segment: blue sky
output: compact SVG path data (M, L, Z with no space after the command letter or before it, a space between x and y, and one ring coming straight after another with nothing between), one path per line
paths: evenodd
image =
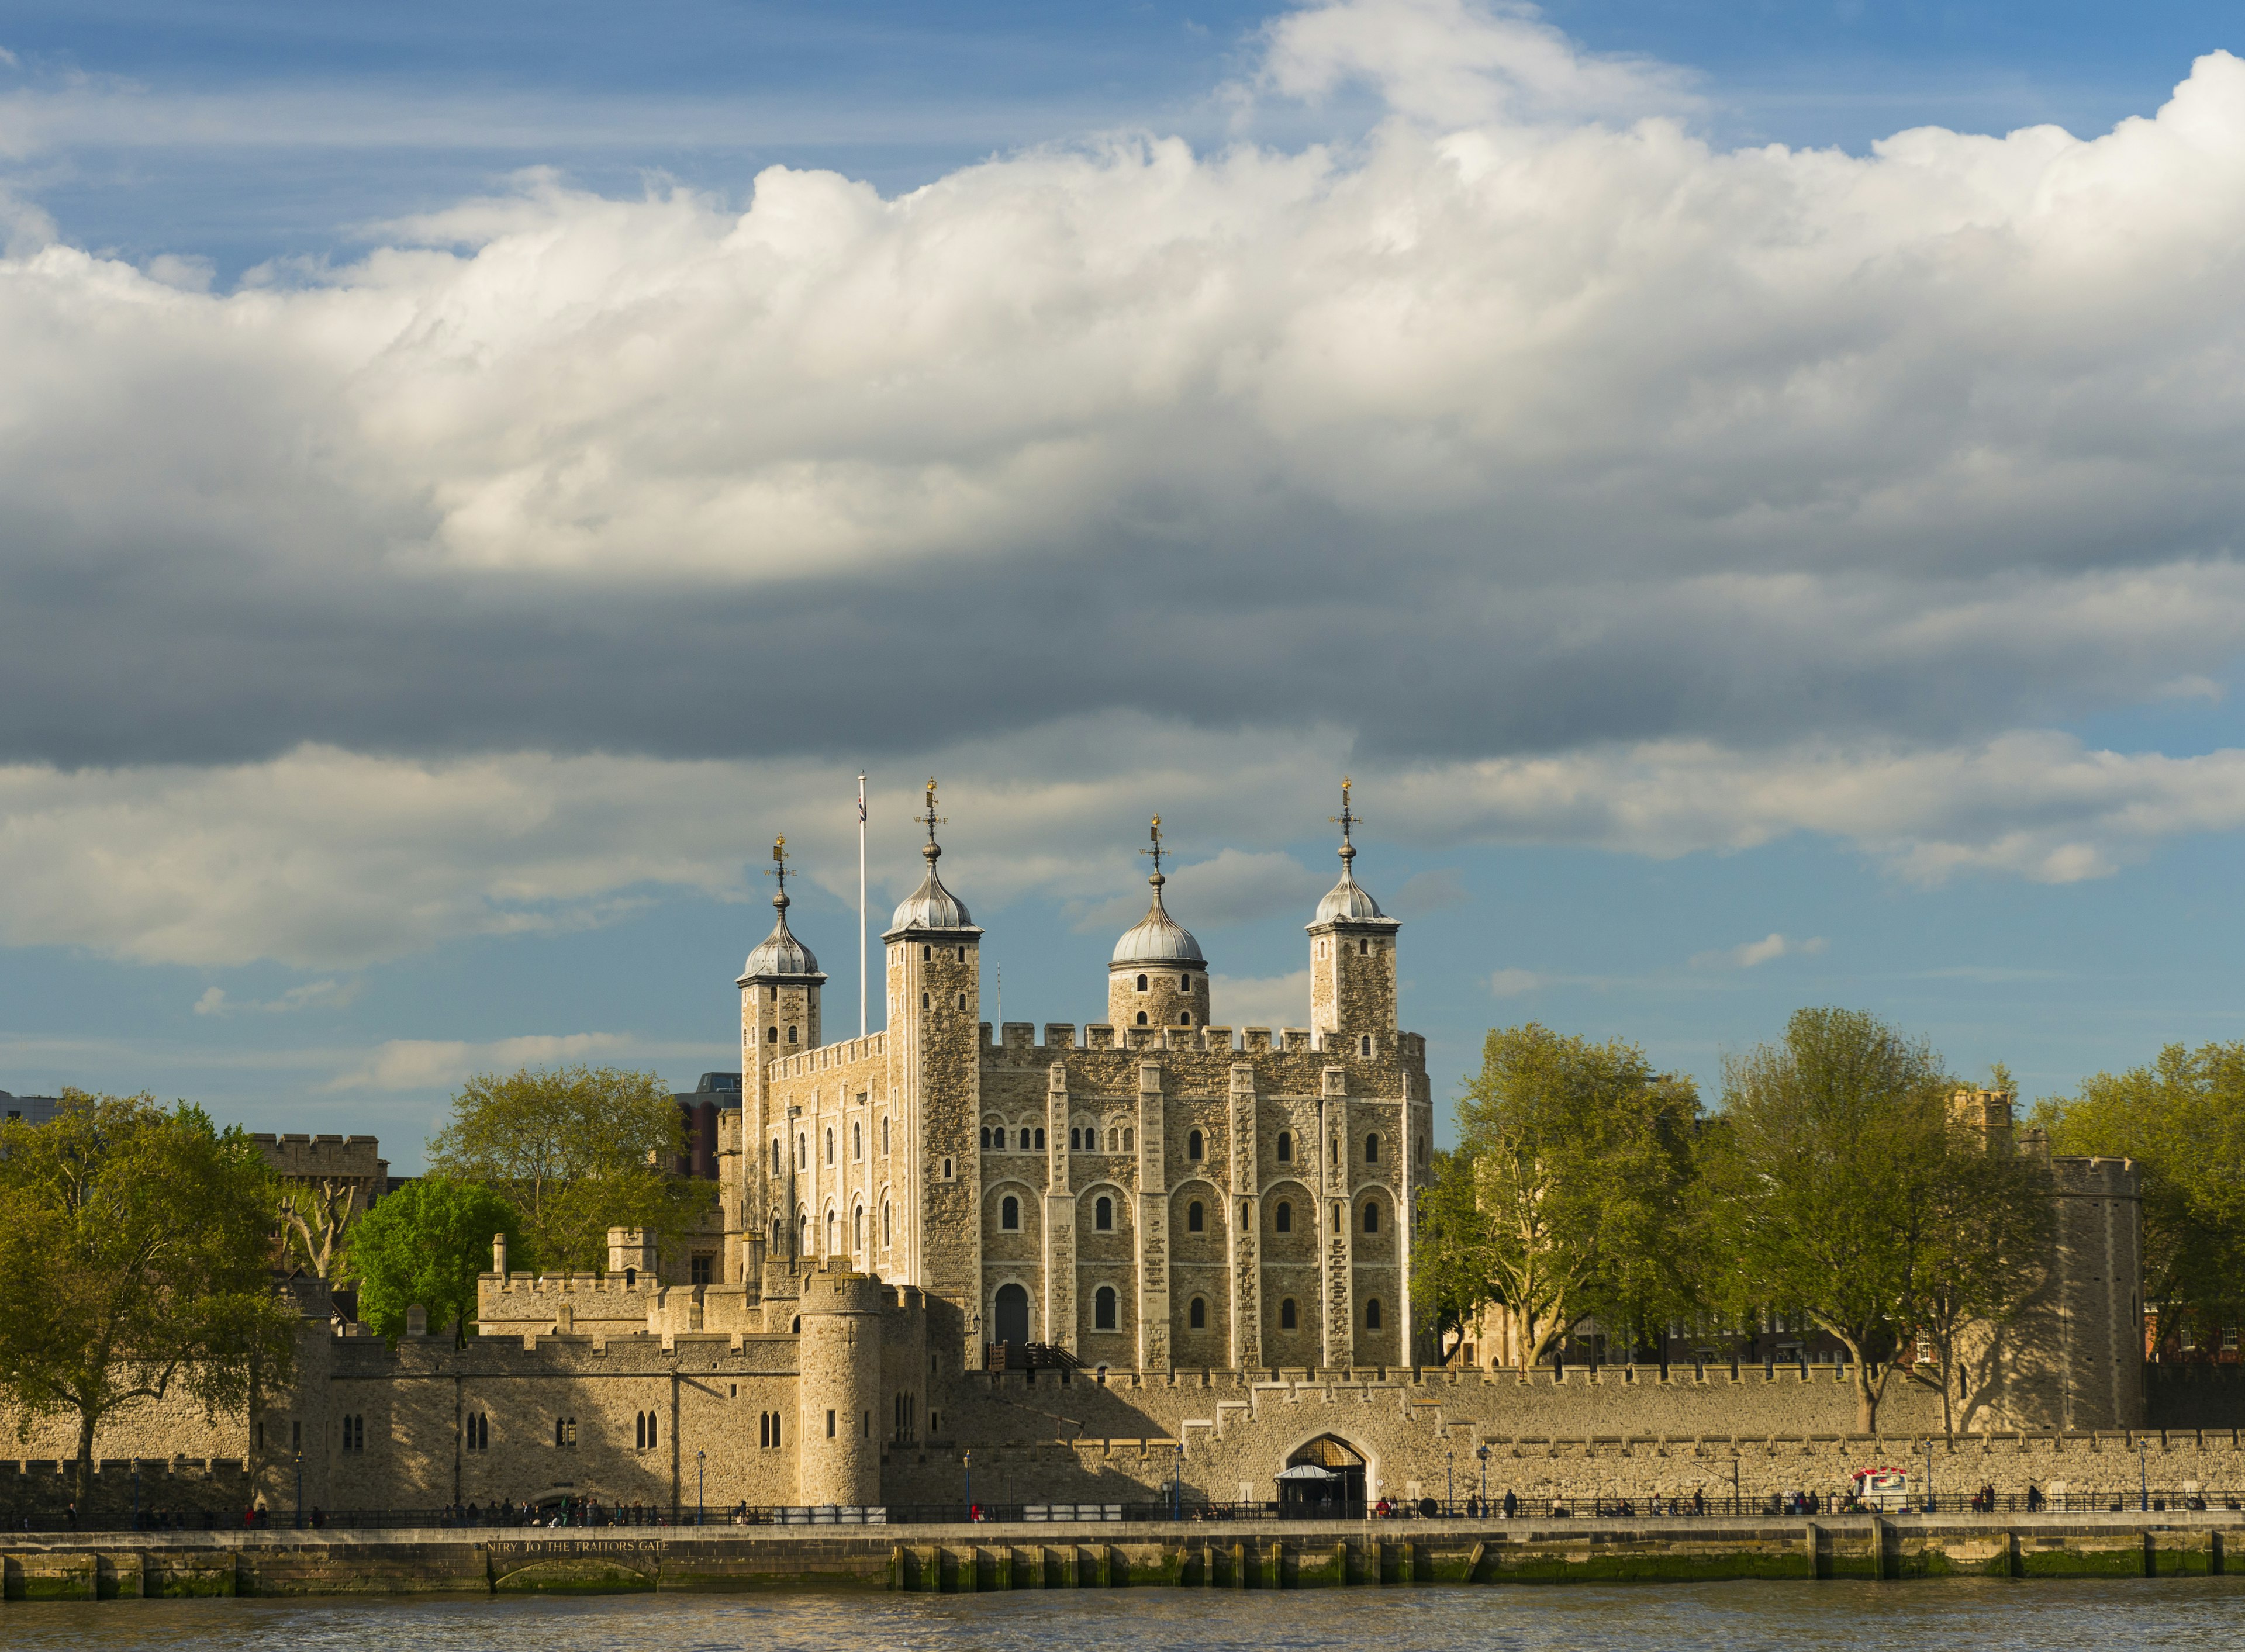
M905 812L931 767L944 774L950 878L988 929L1009 1019L1089 1021L1101 1012L1105 950L1143 901L1137 835L1160 810L1181 855L1171 907L1209 951L1224 1020L1292 1019L1307 910L1330 879L1333 788L1357 774L1367 885L1405 918L1405 1008L1445 1092L1505 1020L1631 1037L1716 1094L1721 1063L1809 1002L1869 1006L1930 1036L1967 1078L2003 1060L2038 1094L2184 1041L2241 1037L2239 672L2245 76L2235 13L2207 6L1552 4L1538 13L1453 0L1338 0L1305 7L13 5L0 12L0 1089L154 1089L266 1128L375 1132L409 1169L452 1083L473 1067L571 1057L654 1066L682 1087L731 1051L732 974L770 922L757 869L781 829L804 855L797 926L834 975L829 1029L853 1025L852 777L874 775L876 916L918 873Z

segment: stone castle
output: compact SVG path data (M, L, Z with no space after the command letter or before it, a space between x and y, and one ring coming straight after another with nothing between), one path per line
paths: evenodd
M296 1384L254 1415L212 1422L180 1405L152 1406L109 1427L98 1450L117 1467L160 1462L175 1500L255 1496L276 1508L415 1509L590 1497L661 1510L881 1506L980 1499L990 1502L1272 1501L1290 1466L1317 1465L1359 1496L1462 1496L1495 1459L1491 1488L1574 1496L1832 1487L1852 1466L1898 1448L1857 1439L1846 1374L1767 1347L1745 1363L1676 1343L1659 1366L1503 1371L1486 1328L1480 1356L1443 1364L1409 1307L1413 1192L1428 1180L1434 1124L1422 1039L1398 1026L1397 923L1354 878L1353 815L1343 793L1340 880L1310 915L1308 1026L1276 1029L1217 1025L1204 952L1164 907L1158 819L1148 911L1114 946L1102 1022L992 1026L981 1020L980 929L939 876L935 789L928 787L923 877L884 932L887 1029L825 1042L817 959L790 931L782 850L774 924L740 974L742 1087L713 1104L694 1163L714 1169L720 1197L705 1231L666 1256L643 1233L615 1229L602 1273L526 1276L497 1248L467 1345L419 1326L394 1346L334 1313L318 1281L295 1281L306 1323ZM2135 1167L2118 1161L2058 1161L2060 1250L2027 1314L1981 1348L1967 1426L2094 1459L2099 1434L2145 1422ZM49 1453L20 1460L15 1502L52 1502L69 1431L38 1425ZM1938 1399L1898 1382L1881 1413L1883 1432L1936 1432ZM2009 1098L1976 1095L1983 1126L2010 1151Z

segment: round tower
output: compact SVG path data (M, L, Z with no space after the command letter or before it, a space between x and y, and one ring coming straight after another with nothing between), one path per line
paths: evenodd
M1344 777L1342 812L1333 819L1342 829L1340 881L1320 902L1306 931L1311 938L1312 1027L1322 1048L1346 1047L1365 1057L1392 1055L1397 1031L1397 936L1401 923L1383 914L1373 897L1353 879L1353 828L1363 823L1350 805L1351 781Z
M1206 964L1196 938L1166 913L1162 891L1166 881L1159 867L1165 853L1156 816L1150 825L1151 848L1142 852L1153 858L1152 896L1148 914L1118 939L1110 958L1109 1021L1118 1029L1145 1027L1205 1027L1211 1021L1211 997Z
M820 990L826 979L812 951L791 933L786 918L790 899L784 891L789 868L783 836L776 840L769 874L776 878L774 928L748 955L741 977L743 1133L740 1152L720 1161L740 1177L740 1186L724 1185L722 1204L746 1229L770 1241L775 1255L791 1254L797 1236L785 1214L794 1209L794 1155L784 1149L784 1121L773 1116L769 1100L770 1063L815 1048L821 1041Z
M804 1276L800 1299L797 1496L804 1505L861 1506L880 1503L880 1447L873 1430L881 1395L883 1286L878 1276L850 1271L845 1265L829 1263Z

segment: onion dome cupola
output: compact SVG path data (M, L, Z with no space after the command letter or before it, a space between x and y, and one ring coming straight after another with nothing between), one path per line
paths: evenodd
M790 932L786 916L790 901L785 891L789 863L783 836L775 840L769 875L776 878L774 928L749 954L742 974L736 984L742 992L743 1091L753 1102L762 1097L763 1073L770 1061L817 1046L821 1041L820 988L827 979L811 951Z
M1117 940L1110 957L1109 1022L1119 1028L1202 1027L1210 1024L1210 990L1204 954L1195 938L1167 913L1162 894L1166 880L1160 868L1165 850L1157 816L1152 818L1150 848L1140 852L1152 857L1155 868L1149 879L1153 892L1147 914Z
M885 941L895 942L912 931L945 931L980 935L966 905L944 885L936 865L942 853L935 830L946 819L936 815L936 782L932 777L926 789L926 809L920 819L926 828L927 840L921 851L926 865L923 877L917 889L894 909L891 927L884 935Z
M1396 936L1402 924L1383 914L1375 899L1353 878L1353 828L1364 823L1351 807L1352 781L1344 777L1342 812L1331 820L1342 828L1340 879L1320 901L1307 931L1311 938L1312 1029L1330 1045L1331 1035L1345 1035L1362 1055L1377 1055L1392 1047L1396 1028Z

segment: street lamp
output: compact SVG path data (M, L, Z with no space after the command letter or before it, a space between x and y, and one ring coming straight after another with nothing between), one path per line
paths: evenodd
M139 1460L137 1456L132 1459L132 1467L133 1492L132 1530L139 1530ZM301 1505L301 1479L299 1501Z
M1480 1464L1481 1481L1481 1506L1483 1517L1488 1516L1489 1502L1487 1490L1487 1466L1490 1453L1489 1446L1484 1443L1478 1447L1475 1453Z
M697 1466L697 1527L706 1525L706 1507L704 1492L704 1479L706 1454L704 1451L697 1449L696 1454Z
M1445 1516L1448 1517L1453 1512L1455 1501L1455 1447L1446 1447L1446 1484Z
M1182 1446L1181 1442L1173 1447L1172 1514L1173 1521L1181 1520L1181 1476Z
M2140 1464L2140 1493L2141 1511L2148 1512L2147 1459L2146 1454L2148 1441L2139 1439Z
M303 1520L302 1490L302 1452L300 1446L295 1452L295 1525L298 1529L302 1529ZM136 1463L136 1527L137 1523L137 1466Z
M962 1465L965 1479L965 1488L967 1520L971 1523L973 1518L973 1507L971 1486L971 1449L962 1452Z
M1926 1444L1927 1466L1925 1512L1930 1513L1938 1512L1934 1490L1933 1463L1933 1448L1930 1437Z

